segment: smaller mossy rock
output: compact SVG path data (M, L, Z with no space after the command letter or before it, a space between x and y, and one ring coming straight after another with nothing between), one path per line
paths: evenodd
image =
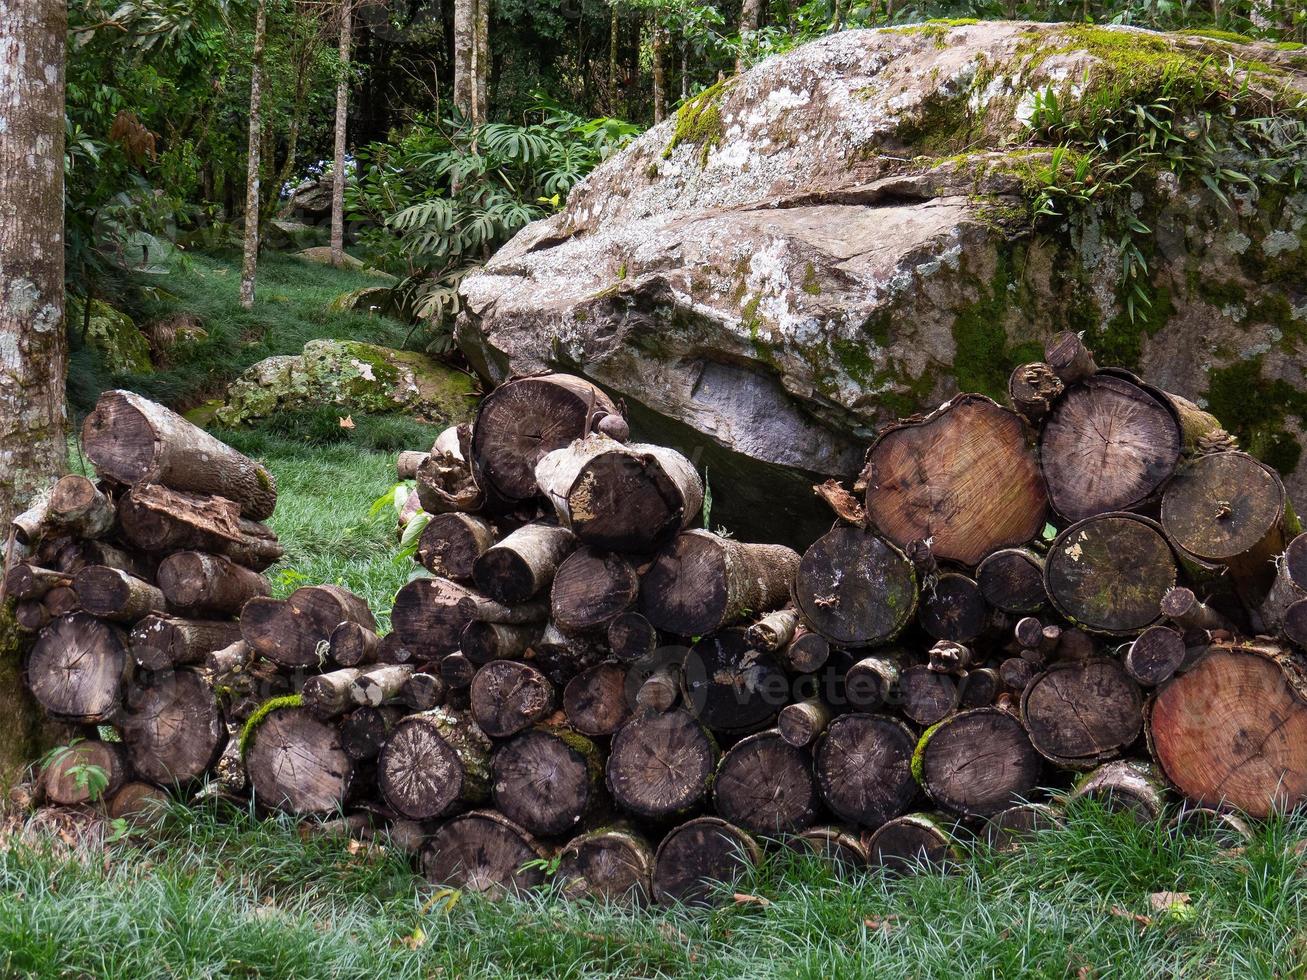
M228 427L264 418L276 412L327 405L362 413L401 413L440 422L458 422L470 417L472 385L470 377L417 352L398 351L362 342L317 340L307 343L302 354L270 357L250 367L230 388L225 405L216 412L216 421Z
M97 299L90 300L89 315L82 301L70 296L68 301L67 318L74 335L83 338L85 344L98 352L106 368L113 374L144 374L153 372L149 341L130 316Z
M393 291L389 286L374 286L354 290L340 294L328 305L331 311L341 313L350 312L365 313L385 313L391 311L394 298Z
M296 258L322 265L332 265L330 246L314 246L295 253ZM342 252L341 268L360 270L364 267L362 261L346 252Z
M325 235L323 229L310 225L294 221L276 219L268 223L264 233L264 244L275 251L296 252L323 244Z

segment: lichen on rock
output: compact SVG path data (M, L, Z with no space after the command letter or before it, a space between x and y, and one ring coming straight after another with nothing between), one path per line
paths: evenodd
M114 374L145 374L154 371L150 356L150 347L146 337L129 316L101 300L93 299L89 300L89 317L84 300L69 296L67 317L73 332L98 352L106 369Z

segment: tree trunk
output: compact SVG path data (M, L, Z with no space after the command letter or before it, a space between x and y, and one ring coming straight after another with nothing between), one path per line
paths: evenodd
M479 589L487 595L505 604L524 602L548 589L560 565L576 546L576 538L565 528L542 523L531 523L519 528L485 551L474 563L474 579Z
M488 522L465 513L445 513L433 516L420 536L417 549L417 560L434 575L456 581L471 582L475 561L496 542L496 533Z
M636 602L639 589L639 577L633 565L620 555L602 552L584 546L570 555L559 567L550 592L552 621L562 630L577 632L602 628Z
M667 108L666 56L668 36L667 28L658 21L659 13L656 9L652 14L652 67L653 103L654 120L655 124L662 122L667 116Z
M614 117L620 116L617 86L618 59L620 31L619 9L617 0L609 0L610 10L608 58L606 90L608 105L607 114Z
M700 817L674 828L657 848L653 880L653 896L661 905L710 905L714 883L730 883L742 876L762 859L761 849L748 833L721 819L710 817Z
M762 10L762 0L743 0L741 10L739 29L740 42L742 47L751 40L752 35L756 33L761 27ZM744 60L743 50L737 58L735 69L738 74L747 67Z
M260 804L300 815L329 814L343 807L348 797L353 779L353 763L341 748L339 727L317 719L303 707L286 706L271 710L246 736L251 742L246 751L246 766L255 797Z
M913 768L920 785L937 805L965 817L989 817L1029 797L1039 783L1042 768L1041 761L1020 721L1007 712L996 708L983 707L956 714L926 731L915 749Z
M431 838L421 854L420 864L423 875L431 884L445 886L493 900L512 894L519 894L544 883L544 873L538 863L546 853L524 830L494 811L477 811L454 818L441 826Z
M240 304L246 309L252 309L255 301L255 282L259 247L261 146L262 140L262 78L267 25L266 0L258 0L255 17L253 50L251 60L251 78L247 151L247 171L245 220L242 271L240 290Z
M1095 658L1081 661L1059 661L1028 684L1021 699L1021 713L1035 750L1056 764L1072 768L1086 768L1114 757L1137 739L1143 727L1143 693L1118 662L1112 659Z
M583 671L567 683L563 696L563 709L570 726L587 736L609 736L616 732L629 720L631 713L630 694L627 687L628 669L618 663L607 661Z
M474 120L477 125L486 125L489 121L488 90L491 67L489 44L491 0L476 0L475 40L473 74L474 79L473 92Z
M131 651L138 664L147 670L158 671L186 665L202 665L211 653L228 647L241 639L240 625L235 622L179 619L163 615L151 614L138 621L130 633Z
M343 212L346 178L345 165L351 62L352 20L352 7L354 0L338 0L339 30L338 58L335 115L333 177L331 212L330 258L333 266L340 268L344 262L344 221Z
M131 662L121 630L112 624L83 613L77 613L57 620L40 634L30 653L27 668L28 683L35 698L53 715L92 724L109 722L121 709L124 680L131 676Z
M561 851L557 874L564 895L570 899L589 897L602 901L641 906L649 899L654 861L653 852L646 839L634 832L614 826L584 834L568 842Z
M470 700L473 717L484 732L493 738L507 738L545 718L554 708L554 687L542 673L531 665L516 661L496 660L478 669L471 686Z
M122 720L122 735L134 770L142 778L161 785L183 784L200 777L214 765L227 741L227 734L217 700L209 683L195 670L177 670L163 675L129 697L129 707Z
M393 730L380 755L377 775L378 785L387 803L403 816L417 820L435 819L443 816L460 803L474 805L486 799L489 793L491 742L468 715L442 708L404 718Z
M627 811L646 819L666 819L688 811L707 797L718 758L717 745L704 727L688 712L677 710L666 713L634 718L613 737L607 767L607 780L613 799Z
M724 819L750 832L773 836L801 831L815 822L822 807L813 777L809 753L788 743L774 729L753 735L740 741L724 755L717 769L713 792L716 812Z
M852 713L834 719L819 743L814 758L814 772L818 788L831 811L842 819L867 827L876 827L907 810L917 795L918 789L911 771L911 760L917 739L904 723L886 716Z
M496 809L532 834L549 837L575 833L587 818L598 811L606 800L603 781L603 759L598 748L589 739L578 733L564 728L538 728L519 734L497 750L493 761L492 796Z
M454 0L453 40L454 58L453 99L456 110L470 123L475 124L475 67L477 10L480 0Z
M67 365L67 335L64 325L64 91L67 18L65 0L25 0L6 4L0 23L0 108L0 197L6 212L0 226L0 416L0 566L6 566L8 531L11 519L41 490L66 470L65 380ZM46 740L42 715L23 685L18 635L0 598L0 782L16 781Z

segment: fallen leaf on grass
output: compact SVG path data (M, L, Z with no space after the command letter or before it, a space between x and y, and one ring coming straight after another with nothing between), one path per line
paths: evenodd
M1133 913L1119 906L1113 906L1110 911L1112 916L1130 919L1142 927L1147 927L1152 925L1152 917L1137 913Z
M423 929L419 926L408 936L401 937L400 943L407 948L411 950L417 950L425 944L427 938Z
M1151 908L1155 911L1165 911L1175 906L1182 906L1189 905L1191 901L1190 894L1186 892L1161 891L1150 895L1149 900Z
M757 905L763 907L767 907L772 904L769 900L763 897L742 893L734 893L733 898L736 905Z
M342 429L352 430L356 428L356 424L352 421L352 415L339 418L339 424Z
M863 925L870 930L882 932L887 935L893 932L898 927L895 923L899 916L891 914L882 918L877 918L871 917L864 919Z

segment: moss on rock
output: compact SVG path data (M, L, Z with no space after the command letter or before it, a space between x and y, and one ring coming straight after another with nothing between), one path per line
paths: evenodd
M69 296L67 318L75 334L84 338L86 344L98 352L106 368L113 374L145 374L153 372L149 344L145 336L130 316L97 299L89 300L89 318L83 301Z

